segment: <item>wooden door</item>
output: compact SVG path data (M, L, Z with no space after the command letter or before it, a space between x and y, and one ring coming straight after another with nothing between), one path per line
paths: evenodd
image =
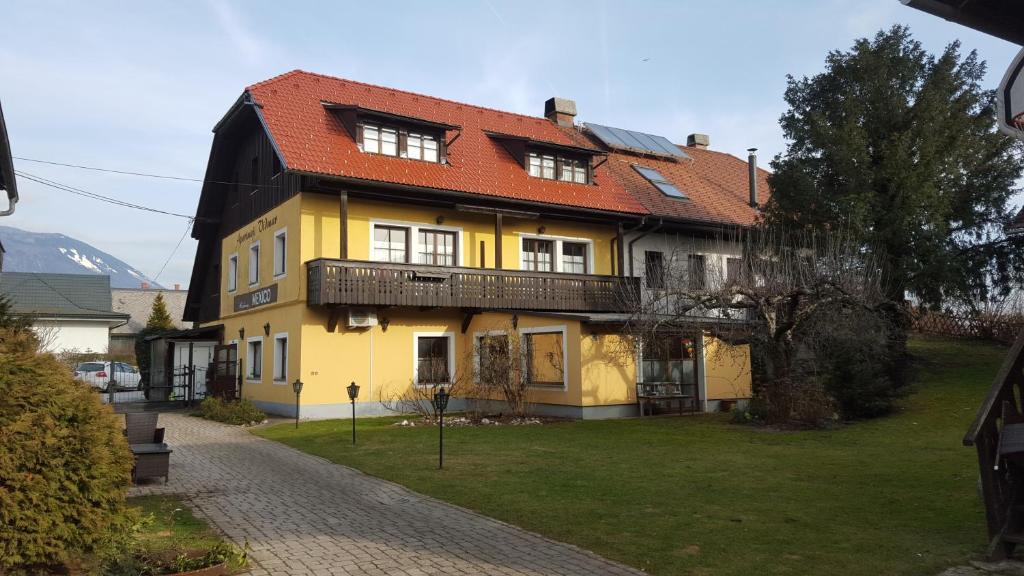
M238 372L237 344L214 345L213 359L208 372L208 381L207 394L225 399L235 399L237 394Z

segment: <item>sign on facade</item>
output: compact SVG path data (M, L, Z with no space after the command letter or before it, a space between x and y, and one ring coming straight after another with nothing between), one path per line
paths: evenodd
M241 312L273 303L277 301L278 289L278 285L275 284L262 288L243 294L238 295L234 297L233 308L234 312Z

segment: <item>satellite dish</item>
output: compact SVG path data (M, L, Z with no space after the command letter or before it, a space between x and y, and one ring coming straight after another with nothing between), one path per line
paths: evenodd
M1014 59L1004 76L997 91L997 104L998 124L1000 131L1019 139L1024 140L1024 50L1021 50Z

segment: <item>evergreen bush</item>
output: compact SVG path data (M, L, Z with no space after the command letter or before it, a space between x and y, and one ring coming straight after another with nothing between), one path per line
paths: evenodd
M204 399L200 405L199 416L206 419L234 425L250 425L259 423L265 420L266 416L264 412L247 399L235 401L227 401L212 396Z
M0 574L36 574L80 554L93 552L110 540L110 535L126 529L131 520L126 511L125 500L133 459L123 434L121 422L88 386L75 381L67 370L51 354L38 354L38 341L29 330L0 329Z

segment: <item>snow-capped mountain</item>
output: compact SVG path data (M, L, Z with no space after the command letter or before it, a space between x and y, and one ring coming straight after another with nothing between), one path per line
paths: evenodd
M43 233L31 232L0 225L0 240L6 252L3 257L3 271L19 272L65 273L78 274L98 274L109 275L111 279L111 286L115 288L139 288L142 282L147 282L152 287L160 287L137 269L114 257L86 243L60 233Z

